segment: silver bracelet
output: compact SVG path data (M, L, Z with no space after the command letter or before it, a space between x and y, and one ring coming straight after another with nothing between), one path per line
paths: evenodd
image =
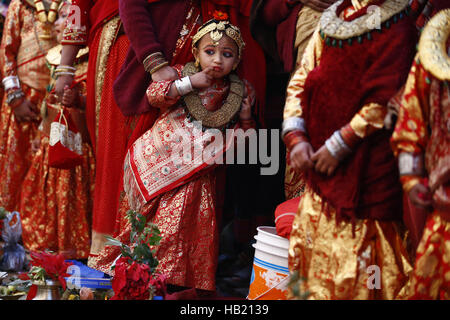
M299 117L289 117L284 120L282 124L282 130L281 137L283 137L289 132L295 130L299 130L305 133L306 133L305 122L303 118Z
M347 145L343 139L341 135L339 130L336 130L330 138L326 140L325 145L328 150L333 157L340 161L341 161L349 155L352 151Z
M17 90L17 91L12 92L7 95L7 97L6 101L8 105L14 100L20 98L24 97L25 96L23 92L21 90Z
M401 152L398 156L398 162L399 172L401 176L406 175L415 175L422 176L424 173L423 158L420 154L416 154L405 152Z
M180 79L176 80L175 80L174 84L178 92L181 96L183 96L193 91L193 89L189 76L187 76Z
M2 83L4 87L5 91L15 88L20 88L20 82L18 77L16 76L8 76L4 78L3 77Z

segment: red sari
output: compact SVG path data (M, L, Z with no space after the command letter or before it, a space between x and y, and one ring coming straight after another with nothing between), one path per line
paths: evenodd
M92 195L94 187L95 161L92 150L89 144L89 138L85 128L85 117L83 112L76 108L70 109L72 119L76 122L77 129L81 129L83 142L82 147L83 160L81 164L69 169L57 169L49 166L49 154L50 146L49 139L51 122L57 117L59 111L50 104L51 96L47 95L44 103L46 111L40 126L39 148L33 155L30 168L25 176L21 193L20 211L22 219L22 237L25 248L31 251L43 251L48 249L54 252L61 253L67 258L74 259L87 259L90 249L90 231L92 208ZM75 80L80 93L85 95L85 85L87 66L87 54L83 54L80 63L76 64L77 69ZM48 61L54 71L57 66L49 56ZM53 55L61 47L59 46L51 50ZM50 85L54 84L54 79Z
M91 1L87 0L77 0L72 3L79 6L81 10L81 25L86 29L76 30L66 28L63 39L62 44L75 45L88 45L90 52L87 81L87 95L86 116L87 124L96 160L96 171L94 197L92 229L93 228L91 252L97 252L104 244L103 234L111 235L114 229L116 212L118 207L119 189L123 159L125 153L128 134L126 123L128 119L118 110L112 91L112 84L119 71L128 50L129 42L121 29L121 22L118 16L118 1L104 0Z
M152 82L148 90L148 98L153 106L167 110L159 116L152 127L132 144L125 159L124 170L124 186L130 208L146 215L148 220L157 225L162 237L160 244L154 248L159 263L157 271L167 276L168 283L175 285L215 291L215 274L217 265L218 243L219 236L218 229L216 187L216 165L213 160L223 155L233 140L230 136L222 137L226 143L215 149L214 155L208 152L211 145L211 133L217 139L216 132L207 131L200 135L201 129L189 120L183 106L178 104L177 100L171 99L166 96L173 82L169 81ZM220 108L230 89L228 81L218 81L215 85L198 92L203 104L210 112ZM115 246L107 246L95 260L95 268L110 274L115 273L111 268L121 250ZM199 154L190 154L188 159L197 160L185 162L186 158L180 163L175 163L174 158L181 149L190 151L193 145L199 146L203 152ZM123 221L118 238L125 243L129 242L130 230L130 222ZM244 122L239 124L245 130L253 126L253 122ZM176 70L181 78L181 66L175 66ZM247 85L248 92L253 89Z

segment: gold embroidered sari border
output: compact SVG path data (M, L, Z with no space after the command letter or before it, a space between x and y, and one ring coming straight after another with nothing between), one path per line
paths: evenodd
M96 119L95 134L96 140L98 137L98 129L100 110L101 100L103 89L103 85L105 77L106 69L110 50L116 38L119 31L121 24L120 16L116 16L109 21L103 28L100 39L99 44L99 48L97 56L96 72L95 79L95 109Z

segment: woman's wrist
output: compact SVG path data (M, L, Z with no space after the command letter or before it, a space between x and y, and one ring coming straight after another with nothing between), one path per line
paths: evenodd
M326 140L325 145L330 154L335 158L340 161L344 160L348 155L352 153L352 149L347 145L341 135L340 130L338 130L334 132L330 138Z
M283 140L285 144L288 151L289 152L298 144L304 142L309 142L309 140L305 133L301 130L297 129L298 130L294 130L290 131L283 136Z

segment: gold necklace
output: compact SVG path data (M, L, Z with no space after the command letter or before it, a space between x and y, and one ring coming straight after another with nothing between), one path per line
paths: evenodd
M38 17L40 22L44 23L48 21L48 22L52 23L56 21L59 6L62 0L52 0L50 6L49 10L48 15L47 15L43 0L33 0L37 11Z
M419 41L418 49L419 59L424 68L441 81L450 80L450 58L447 53L447 41L450 34L450 9L446 9L441 11L431 18L424 28Z
M213 128L224 130L235 122L238 113L241 107L244 93L244 85L243 83L236 74L230 74L229 77L230 83L230 87L228 95L224 103L221 108L215 111L208 111L203 104L201 99L196 91L191 92L183 97L185 108L188 114L188 117L196 121L200 121L204 129ZM182 71L183 77L193 75L200 70L191 62L186 64Z

